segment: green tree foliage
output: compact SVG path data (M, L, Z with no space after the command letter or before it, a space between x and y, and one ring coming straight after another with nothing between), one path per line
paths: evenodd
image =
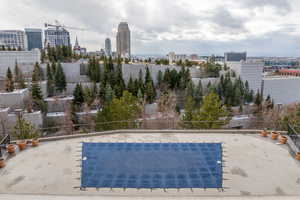
M204 68L205 73L207 77L218 77L220 76L220 72L222 68L222 66L218 64L213 63L215 62L209 61L211 62L208 62L202 65L202 68Z
M193 97L192 96L188 96L186 101L185 104L185 111L184 115L182 119L184 127L187 128L192 128L193 126L192 127L192 122L195 111L195 102Z
M161 88L163 83L163 74L161 70L159 70L157 78L157 84L158 88Z
M228 123L228 114L229 114L224 106L222 106L222 103L218 95L214 93L211 93L205 97L202 104L201 108L197 110L193 116L193 127L198 128L206 129L219 128L227 123Z
M13 75L9 67L7 70L6 76L5 89L7 92L11 92L14 91L15 87L14 84Z
M81 84L76 84L76 86L73 92L73 94L74 98L72 103L78 107L81 107L85 100L84 98L84 94L83 89Z
M56 91L60 92L64 92L62 91L66 90L66 78L64 72L60 63L58 63L56 67L56 70L54 78L55 82Z
M118 99L119 98L112 98L114 99L110 103L105 105L102 110L99 110L97 114L96 121L97 125L96 126L96 130L100 131L101 130L110 130L119 129L130 128L134 126L134 124L127 121L132 121L136 119L139 115L141 111L137 98L127 91L124 91L122 97Z
M121 97L123 92L126 88L124 80L123 81L122 65L120 61L119 59L116 67L115 77L115 81L114 90L117 98Z
M22 70L18 67L18 63L16 61L15 66L14 72L15 74L15 83L17 84L17 88L19 89L23 89L26 88L25 80L23 74Z
M33 81L40 81L44 80L44 74L42 69L39 64L40 63L35 63L33 72L34 76L32 76Z
M38 64L36 64L33 71L32 76L31 93L31 95L33 99L35 102L40 101L44 98L43 97L40 85L39 83L41 79L40 74L40 69Z
M151 76L151 74L148 67L146 67L145 83L144 84L146 88L145 89L145 94L147 102L152 103L153 103L156 97L156 91L153 80Z
M101 74L99 60L97 60L97 59L93 57L93 58L89 60L88 67L88 75L91 81L98 83L101 81Z
M109 85L111 84L107 84L105 90L105 102L106 104L110 104L115 97L115 93L111 86Z
M70 46L62 46L52 47L48 44L47 48L46 49L46 53L49 61L52 62L70 62L74 56L73 52L72 51L72 47ZM45 56L46 58L46 55ZM45 61L45 58L44 59Z
M49 97L52 97L54 95L55 91L55 87L53 74L54 74L49 63L47 63L47 69L46 67L47 77L47 92Z
M34 127L34 125L27 121L21 116L23 115L19 115L17 119L17 121L16 125L15 125L13 130L13 134L17 139L22 140L29 139L38 138L40 135L39 131Z

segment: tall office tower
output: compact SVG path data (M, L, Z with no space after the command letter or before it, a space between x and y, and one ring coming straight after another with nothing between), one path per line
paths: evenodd
M27 39L24 31L18 30L0 30L0 46L2 47L4 46L5 48L16 49L27 50Z
M106 56L111 56L111 40L108 38L106 38L105 43L105 50Z
M125 57L129 58L131 55L131 45L130 32L129 27L127 23L128 22L121 22L118 27L118 31L116 41L117 39L117 55L121 57Z
M49 44L51 47L64 46L71 46L70 39L70 35L68 31L66 29L62 28L49 28L45 30L45 46L46 48Z
M26 37L27 35L27 40L28 50L31 50L36 48L41 49L43 48L42 41L42 29L37 29L27 28L29 29L25 29Z
M225 60L225 62L239 62L243 60L244 61L246 61L247 57L247 53L245 52L227 52L224 54Z

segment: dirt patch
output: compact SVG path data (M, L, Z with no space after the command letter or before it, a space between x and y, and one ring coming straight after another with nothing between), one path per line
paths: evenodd
M246 191L240 191L240 194L243 196L250 196L252 194L250 192Z
M275 190L277 195L285 195L285 192L279 187L278 186Z
M25 179L25 176L19 176L16 178L11 182L7 185L7 188L10 188L14 186L15 185L16 185Z
M232 169L231 170L231 174L236 175L238 175L242 177L248 177L247 173L242 169L237 167L236 167Z

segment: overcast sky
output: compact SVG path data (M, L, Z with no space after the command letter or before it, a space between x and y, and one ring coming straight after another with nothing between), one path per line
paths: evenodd
M0 29L43 28L45 22L52 23L56 20L67 26L85 28L87 31L78 31L70 30L73 44L77 34L81 46L85 46L90 50L98 50L104 47L104 41L106 37L112 38L113 49L115 49L115 39L117 26L120 21L127 21L131 30L132 48L133 54L166 54L171 51L178 53L208 55L212 54L221 55L226 51L247 51L249 56L300 56L300 0L294 0L168 0L1 0L0 7Z

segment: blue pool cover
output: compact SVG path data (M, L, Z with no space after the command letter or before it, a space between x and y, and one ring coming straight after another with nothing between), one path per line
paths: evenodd
M98 188L222 188L222 143L83 143L82 156L82 163L81 186L83 188L91 187Z

